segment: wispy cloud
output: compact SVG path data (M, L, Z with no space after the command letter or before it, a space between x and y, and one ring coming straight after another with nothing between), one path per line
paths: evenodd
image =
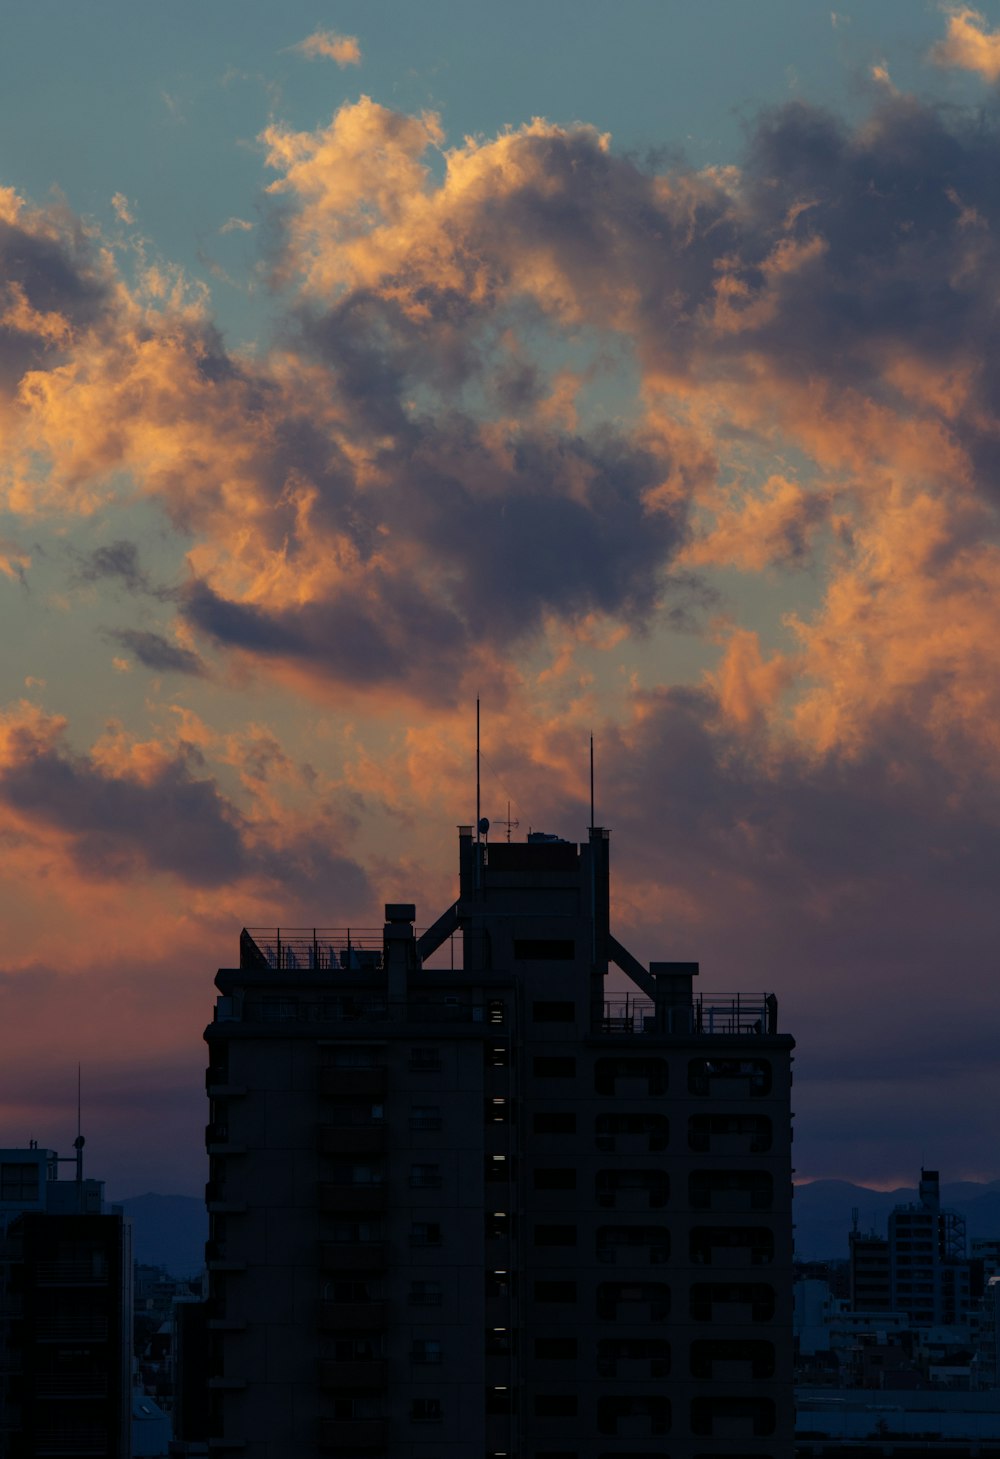
M344 35L328 30L318 30L292 48L309 59L331 59L342 69L350 65L358 66L361 62L361 51L357 37Z

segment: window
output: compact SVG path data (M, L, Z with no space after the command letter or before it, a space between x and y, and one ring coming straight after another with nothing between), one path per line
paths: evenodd
M669 1141L669 1123L667 1117L659 1114L636 1114L616 1112L597 1116L595 1123L595 1143L598 1149L612 1151L644 1148L650 1152L657 1152L667 1149Z
M342 1422L379 1418L383 1416L384 1411L381 1397L375 1396L335 1397L332 1404L333 1419Z
M733 1210L770 1210L773 1199L773 1177L766 1171L715 1170L711 1171L693 1171L689 1177L689 1200L692 1209Z
M323 1299L337 1303L365 1303L382 1299L383 1293L383 1285L380 1279L340 1279L325 1283L323 1289Z
M762 1397L713 1397L697 1397L691 1400L691 1431L698 1435L711 1435L716 1432L715 1425L721 1421L718 1432L730 1437L733 1423L742 1420L745 1427L744 1437L764 1437L773 1434L776 1426L775 1407L772 1400Z
M647 1206L651 1209L665 1207L669 1198L669 1174L659 1169L617 1169L598 1171L595 1181L595 1193L598 1206L613 1208L620 1203L624 1205L628 1198L625 1193L636 1191L645 1192Z
M535 1190L558 1190L563 1191L576 1189L577 1181L577 1173L575 1168L549 1168L542 1167L534 1169L533 1182Z
M748 1153L762 1153L770 1150L772 1145L772 1121L765 1115L707 1114L690 1116L688 1123L688 1143L691 1150L726 1154L727 1148Z
M534 1284L534 1298L537 1303L575 1303L577 1299L577 1285L575 1281L544 1280L537 1280Z
M770 1093L772 1082L772 1073L769 1061L758 1058L721 1058L709 1059L702 1058L689 1061L688 1084L689 1092L697 1095L720 1094L725 1091L719 1086L733 1085L733 1093L738 1096L748 1092L751 1096L762 1097Z
M418 1423L441 1423L443 1419L443 1408L441 1400L437 1398L414 1398L411 1405L411 1421Z
M599 1398L597 1408L597 1422L598 1432L612 1436L619 1432L619 1422L622 1418L628 1421L628 1433L635 1435L641 1431L648 1436L662 1435L669 1431L671 1420L670 1400L659 1396L630 1395Z
M632 1261L638 1255L654 1264L667 1262L670 1252L670 1238L667 1228L659 1226L601 1226L596 1233L596 1253L598 1261L610 1263L627 1260L633 1252ZM644 1255L648 1250L648 1258Z
M534 1412L537 1417L547 1417L558 1418L575 1417L577 1413L577 1399L575 1395L568 1395L558 1394L554 1395L536 1394L534 1402Z
M515 1286L515 1278L507 1269L496 1269L486 1272L484 1286L486 1299L507 1299L513 1294Z
M569 1023L573 1022L576 1014L576 1005L570 1001L560 1001L549 1000L532 1002L532 1017L535 1022L560 1022Z
M441 1225L436 1222L428 1222L416 1221L411 1223L410 1234L410 1246L415 1247L433 1247L440 1246L442 1241Z
M332 1345L333 1359L338 1362L371 1361L381 1359L384 1351L384 1340L382 1336L355 1336L334 1339Z
M343 1045L326 1050L325 1067L348 1069L374 1069L384 1067L384 1051L380 1047L356 1045Z
M702 1226L692 1228L690 1234L690 1255L692 1263L708 1265L713 1264L716 1248L722 1248L728 1255L718 1259L732 1265L735 1251L741 1253L743 1262L748 1265L763 1265L772 1263L774 1255L774 1241L773 1232L765 1227L731 1226Z
M492 1045L486 1051L486 1063L488 1068L504 1068L509 1067L510 1060L508 1047L504 1045Z
M384 1104L365 1101L338 1101L329 1107L330 1125L335 1128L380 1127L384 1125Z
M757 1322L768 1322L773 1319L775 1307L775 1293L771 1286L758 1282L707 1282L693 1284L690 1290L690 1317L697 1322L727 1321L732 1318L723 1313L716 1315L714 1309L719 1305L727 1307L737 1306L750 1309L750 1320Z
M570 1224L536 1224L534 1231L535 1246L562 1247L577 1246L577 1227Z
M410 1169L409 1185L414 1188L426 1188L441 1187L442 1179L440 1166L436 1164L414 1163Z
M629 1365L623 1370L622 1375L639 1376L635 1370L636 1365L642 1365L646 1371L640 1376L652 1378L661 1378L669 1376L671 1363L670 1343L662 1339L634 1338L612 1338L599 1340L597 1369L599 1376L610 1377L619 1376L619 1364Z
M612 1096L616 1094L619 1081L635 1082L643 1087L646 1094L655 1096L666 1092L668 1085L668 1066L665 1060L658 1058L640 1058L623 1056L616 1058L600 1058L595 1065L595 1093L606 1096Z
M414 1131L439 1131L442 1127L442 1119L440 1106L412 1106L410 1117L410 1129Z
M441 1070L441 1058L439 1049L432 1047L412 1047L410 1054L410 1070L416 1072L434 1072Z
M717 1376L713 1371L714 1364L739 1364L746 1369L745 1374L729 1373L730 1381L763 1381L773 1377L775 1370L775 1349L771 1342L761 1339L741 1338L737 1339L710 1338L693 1341L690 1351L690 1372L695 1379L710 1381Z
M514 960L537 960L571 961L575 956L575 942L571 939L518 939L514 938Z
M433 1306L440 1305L443 1299L442 1284L436 1281L415 1280L410 1283L409 1300L410 1304L418 1306Z
M552 1112L537 1112L533 1119L533 1130L535 1134L554 1134L559 1135L572 1134L576 1133L576 1114L571 1112Z
M16 1201L31 1202L39 1200L39 1166L37 1162L3 1163L0 1167L0 1201Z
M506 1156L501 1154L493 1154L487 1156L485 1160L485 1179L487 1183L507 1183L512 1173L512 1162L508 1161Z
M626 1321L663 1321L670 1315L671 1295L669 1285L657 1282L640 1282L622 1283L600 1283L597 1290L597 1318L603 1321L615 1321L621 1315Z
M362 1186L375 1185L382 1186L386 1175L382 1163L360 1162L346 1160L336 1160L330 1162L330 1184L336 1186Z
M411 1344L410 1361L416 1365L436 1365L442 1363L442 1345L440 1341L435 1339L414 1339Z
M571 1056L551 1056L539 1055L534 1057L533 1070L536 1077L543 1077L576 1078L576 1059Z
M296 1021L299 1016L299 1005L297 999L285 996L279 997L272 996L263 998L261 1006L261 1015L264 1021Z
M557 1338L539 1338L535 1340L535 1359L550 1360L572 1360L577 1358L578 1345L576 1337L561 1337Z
M343 1218L334 1221L330 1229L329 1241L334 1244L360 1244L381 1242L384 1234L381 1222L368 1219L357 1219Z
M512 1221L510 1215L505 1211L486 1212L484 1224L484 1232L486 1240L503 1240L512 1234Z

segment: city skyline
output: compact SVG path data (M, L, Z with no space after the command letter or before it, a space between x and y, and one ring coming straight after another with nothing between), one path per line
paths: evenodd
M610 825L615 924L637 956L700 961L703 990L773 989L796 1040L796 1176L899 1185L922 1163L970 1179L1000 1176L988 1119L1000 1018L991 983L998 832L997 399L993 351L1000 6L646 5L619 16L596 4L421 6L215 4L153 12L103 0L84 14L45 2L8 16L0 105L8 143L0 176L0 411L4 440L0 581L5 619L0 735L0 999L5 1144L71 1145L78 1062L84 1066L84 1132L113 1198L151 1189L195 1193L203 1186L203 1044L216 968L235 965L241 926L380 926L382 904L406 892L425 927L453 900L452 828L474 818L476 698L482 699L482 805L496 839L540 829L579 842L589 822L588 737L597 747L597 822Z

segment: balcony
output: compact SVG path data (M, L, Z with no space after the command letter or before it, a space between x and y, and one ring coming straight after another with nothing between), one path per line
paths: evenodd
M319 1070L318 1089L322 1097L336 1099L381 1099L386 1093L386 1067L374 1067L324 1067Z
M321 1450L328 1452L345 1452L382 1449L386 1445L387 1423L381 1419L352 1419L348 1420L320 1419L319 1445Z
M320 1153L329 1155L372 1154L383 1153L387 1147L387 1138L384 1123L344 1125L330 1124L321 1126L318 1133L318 1144Z
M328 1241L321 1244L321 1263L323 1270L336 1272L356 1270L360 1271L383 1270L387 1264L387 1248L384 1242L332 1242Z
M351 1214L385 1209L387 1202L387 1190L385 1182L346 1183L324 1182L319 1185L320 1212L329 1215Z
M320 1385L325 1390L381 1389L387 1385L387 1363L383 1360L358 1360L346 1361L326 1360L320 1364Z
M385 1328L387 1315L387 1304L383 1301L338 1302L324 1299L320 1304L319 1322L322 1330L351 1333L355 1331L376 1331Z

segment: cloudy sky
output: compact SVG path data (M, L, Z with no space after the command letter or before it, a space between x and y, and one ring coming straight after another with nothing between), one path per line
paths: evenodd
M597 742L598 820L612 827L615 930L640 958L700 958L705 991L774 990L796 1040L797 1176L911 1182L922 1160L950 1178L1000 1176L995 1141L1000 763L1000 3L976 10L899 0L835 10L811 0L545 1L424 0L423 4L176 0L168 6L40 0L7 11L0 67L0 594L1 1143L71 1146L81 1060L90 1165L118 1195L202 1187L203 1043L217 966L235 962L241 925L377 925L385 899L412 898L425 925L454 897L457 824L474 815L474 698L483 698L484 812L576 839L586 834L588 734Z

